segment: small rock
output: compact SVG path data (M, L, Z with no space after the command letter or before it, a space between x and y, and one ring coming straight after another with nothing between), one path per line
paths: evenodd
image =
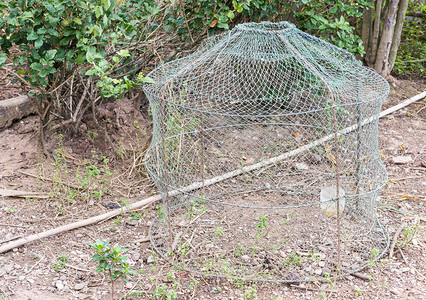
M325 266L325 262L323 261L321 261L317 264L321 267L324 267Z
M22 268L19 264L15 264L14 267L14 269L21 269Z
M84 289L87 284L86 282L81 282L83 283L78 283L74 286L74 290L79 291L83 289Z
M18 281L23 281L25 278L25 276L19 276L18 279Z
M135 261L138 261L140 259L141 255L139 252L137 252L132 255L132 259Z
M56 290L52 287L50 286L46 288L48 289L47 290L52 292Z
M397 157L393 157L393 159L392 159L394 164L406 164L412 162L412 158L409 156L395 156Z
M56 288L59 290L60 290L64 289L64 285L62 281L61 280L57 280L55 284Z
M27 281L31 284L35 283L34 282L34 280L30 278L27 278Z
M320 268L316 269L314 272L315 274L320 276L321 275L323 274L323 270Z
M153 256L149 256L147 259L147 263L150 264L154 263L154 259Z
M127 282L125 286L127 289L132 289L133 288L133 284L131 282Z
M245 261L246 261L250 260L250 256L247 255L243 255L241 258Z
M304 163L296 163L295 165L297 169L302 170L309 170L309 166Z
M410 271L410 267L405 267L401 269L401 272L406 272Z
M77 232L76 237L79 238L83 237L83 235L79 233L78 234Z
M312 268L313 267L309 266L304 269L304 270L309 273L312 273Z
M63 274L60 278L61 281L66 281L67 277L64 275Z

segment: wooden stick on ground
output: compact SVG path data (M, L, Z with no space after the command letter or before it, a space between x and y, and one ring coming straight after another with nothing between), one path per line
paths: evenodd
M160 200L162 195L156 195L132 204L124 208L121 208L110 212L73 223L65 225L23 238L8 243L0 247L0 253L3 253L12 249L23 245L29 242L34 241L60 233L93 224L103 220L117 215L149 204ZM331 134L294 150L258 163L241 168L224 174L207 180L204 182L195 182L179 190L173 190L169 192L169 196L171 197L205 187L209 186L244 173L252 171L275 163L303 152L334 138L334 134ZM382 112L379 117L382 117L406 106L416 101L426 97L426 91ZM358 128L358 124L355 124L340 131L338 135L346 134ZM361 122L361 127L375 120L374 116L373 118L369 118Z
M390 247L389 255L389 259L392 259L394 251L395 246L398 240L398 238L400 234L405 226L405 224L402 224L395 233L393 240Z

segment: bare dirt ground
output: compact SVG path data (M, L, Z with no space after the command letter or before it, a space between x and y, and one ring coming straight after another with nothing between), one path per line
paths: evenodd
M166 262L156 256L147 240L148 228L156 214L156 203L142 209L89 226L70 231L27 244L0 255L0 299L111 299L111 291L108 279L95 271L96 265L92 258L94 252L88 243L99 239L117 243L129 249L128 256L132 258L139 273L128 282L116 281L115 298L138 299L379 299L426 299L426 233L424 227L426 219L426 100L421 100L380 120L379 143L383 160L389 173L389 183L383 191L377 209L380 220L387 228L391 239L400 231L392 260L386 257L362 272L369 280L350 276L341 280L323 283L315 282L296 285L244 282L231 282L224 279L207 279L171 268ZM152 195L156 190L141 166L141 154L149 143L150 128L149 117L140 114L127 99L102 106L98 113L111 137L114 148L104 139L102 131L94 133L90 117L86 117L82 130L89 132L86 136L66 137L52 135L48 143L54 158L46 159L39 154L37 144L37 118L32 116L22 119L0 133L0 188L45 193L49 198L29 197L0 197L0 247L10 241L109 211L113 208L132 203ZM400 80L383 106L387 108L426 90L426 80ZM0 100L16 96L16 92L5 83L6 89L0 88ZM100 171L91 177L94 166Z

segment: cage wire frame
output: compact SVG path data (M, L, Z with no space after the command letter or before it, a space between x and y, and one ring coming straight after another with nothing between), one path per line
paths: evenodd
M387 179L387 173L380 159L377 140L378 120L381 107L389 92L389 84L373 70L362 66L350 53L299 30L289 22L241 23L232 30L210 38L193 54L160 66L147 75L155 81L142 86L149 100L154 123L153 138L145 157L146 170L162 194L163 204L148 231L153 248L177 267L202 276L222 277L237 280L283 282L322 281L356 272L377 261L389 249L389 236L375 214L375 202ZM232 144L242 135L259 138L267 147L259 148L258 143ZM289 142L291 132L297 138L299 130L306 137L301 143ZM283 235L287 236L286 242L275 243ZM318 195L326 195L332 191L329 198L319 199ZM308 158L318 160L307 166ZM298 234L306 236L300 244ZM243 155L257 157L250 160ZM307 188L293 188L302 184ZM279 223L285 214L287 219ZM246 242L234 244L240 239ZM232 218L239 215L238 222ZM294 225L289 225L295 216Z

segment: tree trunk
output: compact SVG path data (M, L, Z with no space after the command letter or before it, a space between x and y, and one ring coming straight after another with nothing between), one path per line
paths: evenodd
M373 7L368 7L363 9L363 17L361 23L361 39L363 43L366 52L368 52L368 49L371 45L373 18ZM370 4L373 0L369 0Z
M400 44L401 36L402 31L408 6L409 0L400 0L396 22L393 37L392 44L391 46L387 68L389 72L393 69L395 62L398 49Z
M373 28L371 44L368 51L367 52L366 61L368 65L373 66L375 63L378 41L379 41L380 33L381 27L380 29L381 21L381 14L383 6L383 0L378 0L376 1L375 10L375 15Z
M393 38L393 34L396 20L396 16L398 8L399 0L389 0L389 9L384 21L382 34L381 36L379 45L377 51L374 68L377 72L383 76L387 77L390 73L388 61L389 57L389 54Z

